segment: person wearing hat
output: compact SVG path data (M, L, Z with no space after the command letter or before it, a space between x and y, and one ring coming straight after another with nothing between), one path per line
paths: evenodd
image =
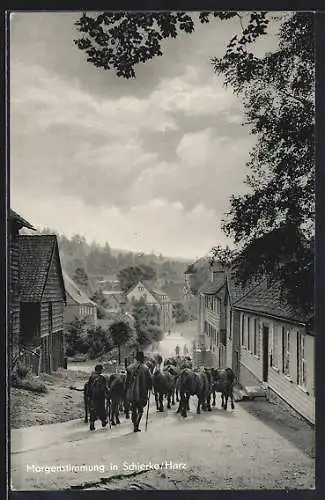
M107 424L106 399L108 399L109 395L106 378L102 374L103 366L98 363L95 367L94 371L89 378L88 383L87 395L90 414L90 429L91 431L95 430L95 421L99 418L102 422L102 427L105 427Z
M148 393L152 388L152 378L149 369L144 362L144 353L140 350L136 355L136 361L127 368L126 387L126 396L131 406L132 416L132 421L134 428L134 432L140 432L139 425L146 405L148 401Z

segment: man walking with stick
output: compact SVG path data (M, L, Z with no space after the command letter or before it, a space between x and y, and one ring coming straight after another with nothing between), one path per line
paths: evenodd
M132 417L132 421L134 428L134 432L141 432L139 426L146 404L148 404L147 415L148 420L149 400L149 392L152 388L152 378L148 367L144 363L144 353L140 350L136 356L136 362L132 364L127 368L126 387L126 396L131 405ZM147 427L147 421L146 423L146 429Z

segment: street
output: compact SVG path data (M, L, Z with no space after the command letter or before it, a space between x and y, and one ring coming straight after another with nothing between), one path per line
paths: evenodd
M278 426L269 424L254 415L254 410L265 403L255 402L247 406L243 403L235 403L235 410L223 411L221 407L220 394L217 398L217 406L210 412L196 413L196 397L192 397L190 402L191 410L185 420L176 413L177 405L170 410L165 409L164 413L156 412L154 398L151 394L147 432L145 428L145 414L140 425L142 432L134 435L131 422L122 417L120 426L102 429L98 420L95 433L90 433L88 425L81 419L59 423L13 429L11 433L11 462L12 488L18 490L45 489L49 490L74 488L89 489L271 489L309 489L314 487L314 461L311 455L305 452L289 435L282 432L283 419ZM159 350L164 356L174 355L176 345L190 344L185 325L183 329L184 337L176 332L166 335L159 345ZM93 369L93 363L74 363L76 369L88 372Z
M160 352L164 357L175 356L176 352L175 350L177 345L180 347L180 354L184 355L184 345L187 347L189 354L191 354L191 348L193 340L197 334L197 322L195 321L187 322L176 325L175 330L170 333L170 335L166 332L162 340L158 344L157 348L154 349L155 352ZM68 364L68 370L81 370L87 373L91 373L94 368L95 362L88 361L76 362L70 361ZM152 349L148 349L148 353L149 355Z
M244 405L236 404L235 410L225 411L220 409L220 399L217 400L217 407L211 411L196 415L196 398L192 398L191 411L186 420L175 414L176 408L162 413L155 412L154 400L151 395L148 429L146 433L144 418L141 426L142 432L134 435L131 423L123 418L121 425L111 429L102 429L98 421L95 433L89 433L88 425L79 420L75 420L63 423L12 430L11 438L12 454L11 460L12 476L12 487L17 490L83 488L126 489L133 487L168 489L201 489L312 488L314 484L314 461L286 439L245 410ZM61 465L73 470L46 472L39 469ZM154 464L159 464L159 470L153 470ZM77 466L83 466L80 471L72 469ZM150 469L141 471L146 466Z

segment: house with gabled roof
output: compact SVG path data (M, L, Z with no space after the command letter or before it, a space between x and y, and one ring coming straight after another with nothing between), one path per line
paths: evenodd
M13 210L11 209L8 215L8 296L9 306L8 329L9 353L10 367L12 368L18 359L19 355L20 318L20 307L19 292L20 288L19 283L19 234L23 227L35 232L35 229L32 225Z
M226 270L216 264L211 273L210 281L204 284L199 291L198 353L193 353L197 364L204 364L221 368L230 367L234 370L237 382L246 389L262 385L275 393L311 422L315 421L314 360L314 335L312 329L308 327L309 318L303 316L288 305L280 296L280 288L278 283L270 284L267 279L251 280L244 286L239 283L234 269Z
M155 306L159 310L160 326L165 332L171 329L173 325L172 310L172 303L167 294L157 288L153 282L143 280L145 281L140 281L129 290L126 294L126 298L129 303L143 299L148 305Z
M111 313L116 313L120 312L125 305L126 298L124 292L120 290L105 290L105 288L102 292L105 299L105 310Z
M273 391L310 422L315 423L315 338L313 329L308 327L310 318L296 311L281 299L280 288L277 283L270 285L265 279L233 304L233 308L238 320L233 331L234 342L239 348L239 364L238 379L243 386L252 386L263 383Z
M65 350L63 317L66 300L66 296L58 246L56 235L19 235L19 282L20 290L19 294L20 308L20 329L19 346L27 351L38 354L39 359L38 368L34 365L30 367L37 373L42 372L50 373L58 368L64 366L64 356ZM28 363L27 354L24 360Z
M64 325L67 325L76 319L81 320L85 320L86 327L91 328L95 328L97 325L97 305L88 297L65 271L63 271L63 276L66 295L66 305L64 309Z

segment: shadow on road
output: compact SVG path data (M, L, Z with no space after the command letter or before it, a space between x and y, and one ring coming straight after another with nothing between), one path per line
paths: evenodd
M244 401L240 402L240 406L246 411L259 419L283 437L289 441L311 458L315 458L315 431L312 425L308 423L298 415L283 406L273 402L269 402L265 400L257 400L253 401Z

